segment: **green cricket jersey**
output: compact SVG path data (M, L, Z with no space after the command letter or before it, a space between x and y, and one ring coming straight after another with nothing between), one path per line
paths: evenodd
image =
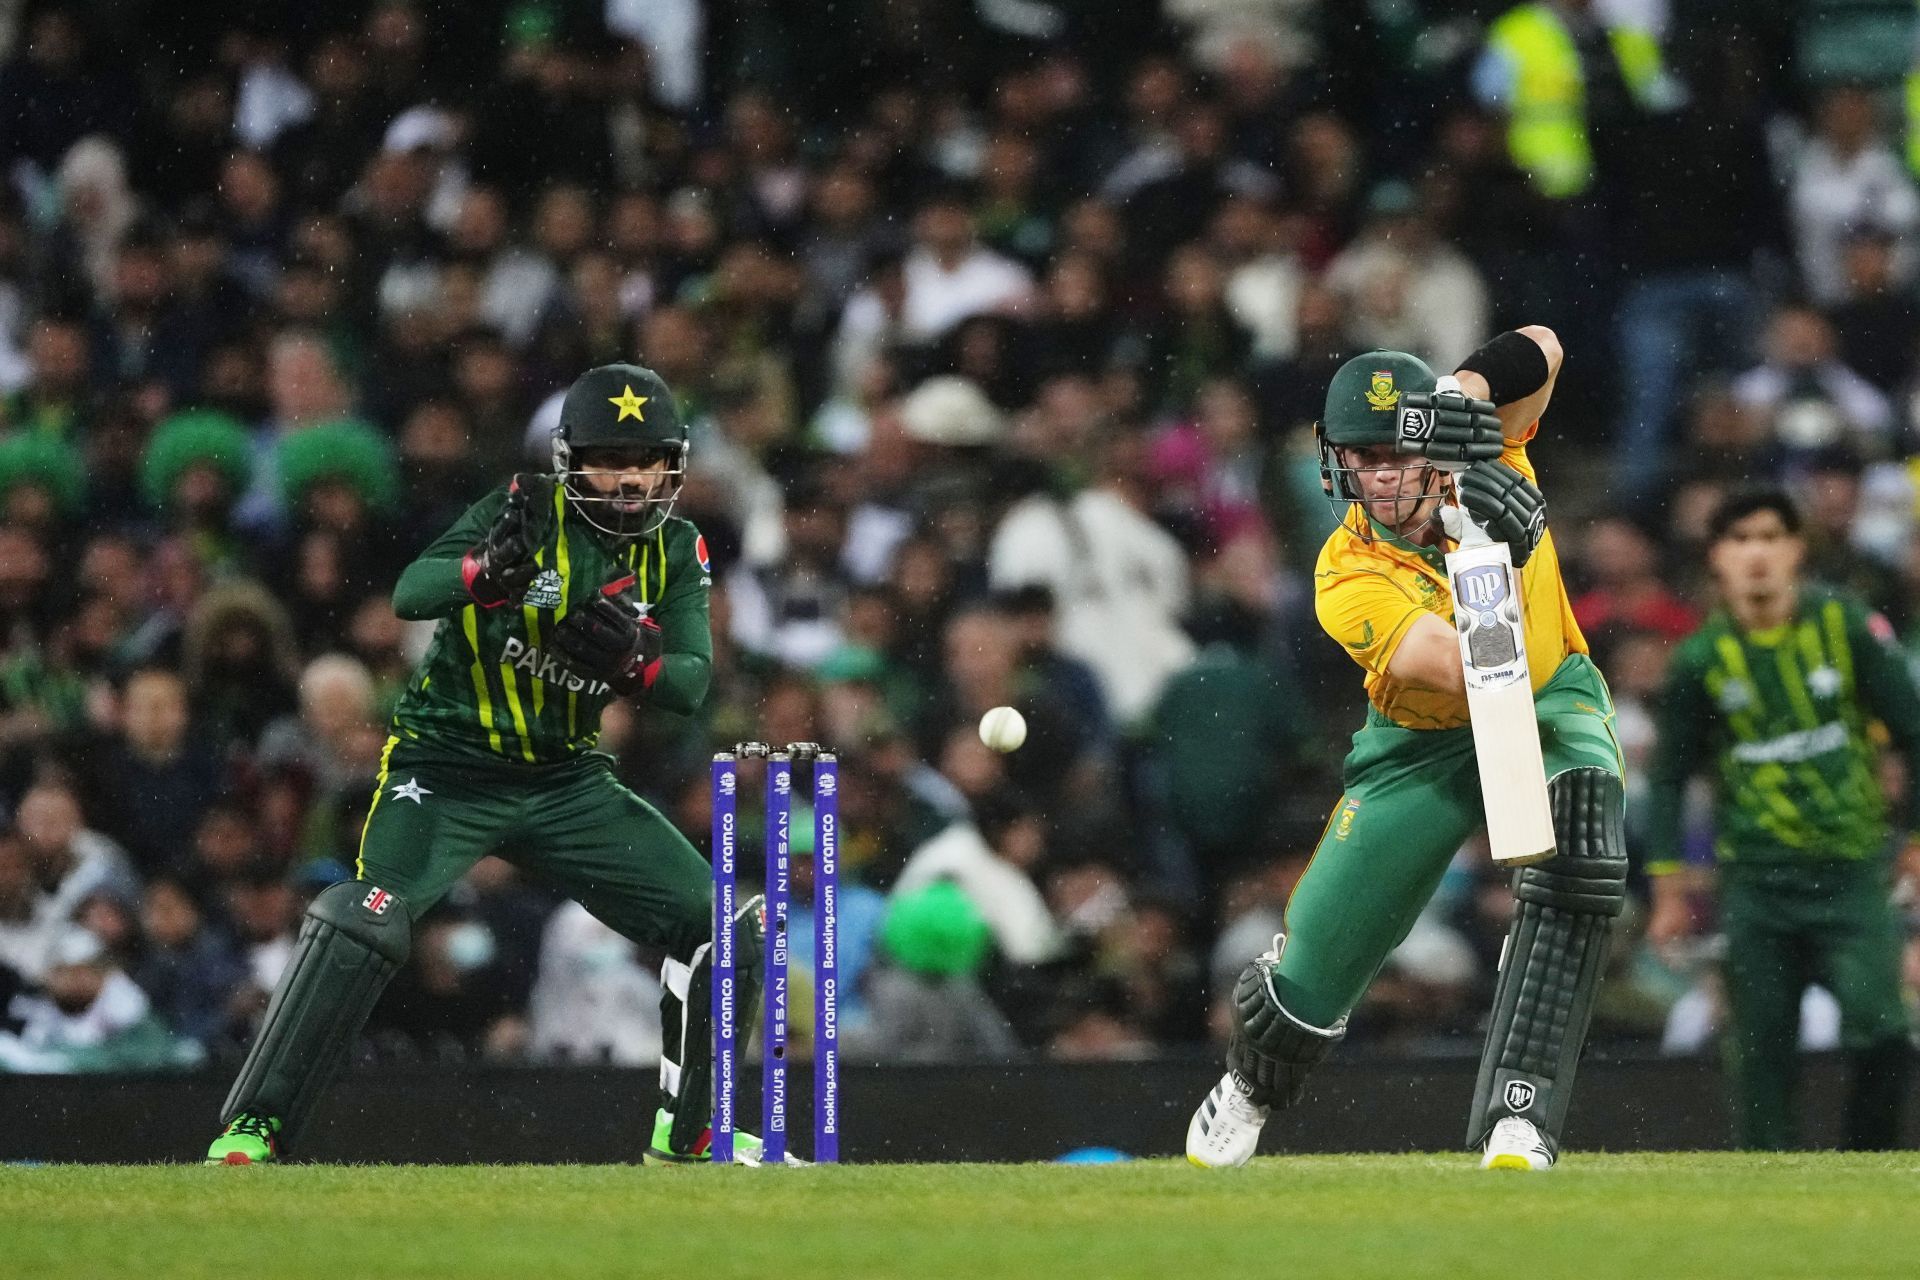
M663 631L664 655L659 673L644 696L645 703L685 714L696 710L706 696L712 660L708 597L711 580L704 540L689 521L671 517L653 535L618 544L571 509L564 486L554 486L550 519L533 518L543 531L536 559L540 569L520 603L488 608L474 604L462 577L462 559L484 536L506 503L505 484L474 505L402 573L392 598L398 616L411 620L440 619L429 650L395 708L393 735L466 755L539 765L568 759L592 747L598 739L600 712L615 695L607 683L574 675L551 652L545 641L557 621L609 584L631 576L630 598L644 606Z
M1791 621L1765 631L1743 632L1725 611L1718 612L1682 644L1673 659L1663 697L1649 803L1649 870L1658 873L1678 866L1684 788L1691 773L1712 769L1717 799L1716 854L1721 860L1754 863L1873 858L1888 848L1887 807L1877 773L1878 737L1883 731L1908 760L1904 821L1920 822L1920 698L1888 624L1849 596L1809 587Z

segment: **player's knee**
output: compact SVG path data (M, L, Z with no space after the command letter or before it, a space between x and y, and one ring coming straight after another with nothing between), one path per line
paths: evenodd
M1625 908L1627 864L1623 827L1623 790L1620 778L1603 768L1587 767L1570 770L1555 777L1549 785L1558 854L1544 863L1522 869L1515 880L1516 900L1570 912L1616 917Z
M690 958L696 950L709 941L712 935L712 904L710 896L703 894L678 894L661 908L657 921L664 947L669 954L685 959Z
M317 895L307 909L307 916L352 939L396 966L403 965L410 954L412 921L411 911L400 896L368 881L350 880L336 883Z

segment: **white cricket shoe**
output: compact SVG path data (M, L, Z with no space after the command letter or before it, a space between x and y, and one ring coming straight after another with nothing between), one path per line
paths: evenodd
M1270 1113L1270 1107L1254 1104L1240 1087L1232 1073L1225 1074L1192 1116L1186 1138L1186 1154L1190 1164L1205 1168L1229 1168L1243 1166L1255 1153L1261 1130Z
M1497 1122L1488 1138L1481 1165L1482 1169L1505 1169L1525 1171L1543 1171L1552 1167L1555 1157L1531 1121L1519 1116L1508 1116Z

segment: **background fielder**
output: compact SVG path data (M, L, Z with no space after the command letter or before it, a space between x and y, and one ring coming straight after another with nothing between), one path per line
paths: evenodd
M1347 1017L1392 949L1404 939L1453 856L1484 818L1438 514L1450 486L1431 460L1471 461L1458 480L1459 499L1522 566L1526 636L1559 854L1515 875L1517 900L1467 1133L1494 1167L1544 1168L1554 1160L1613 918L1624 901L1621 763L1608 692L1573 618L1526 447L1551 396L1561 352L1551 330L1535 327L1499 335L1461 365L1463 395L1434 392L1435 375L1404 352L1372 352L1345 363L1331 379L1321 426L1323 476L1343 519L1322 550L1316 573L1316 610L1323 627L1365 670L1370 709L1345 764L1345 791L1291 899L1273 951L1249 964L1236 984L1227 1074L1202 1104L1189 1129L1188 1158L1207 1167L1242 1163L1251 1156L1269 1109L1298 1101L1308 1071L1343 1036ZM1415 433L1401 430L1409 407L1432 412Z
M295 1143L319 1093L408 949L410 928L481 857L494 851L566 891L621 934L664 951L662 1106L648 1156L666 1160L704 1157L711 1051L703 976L711 933L711 895L705 859L656 810L613 779L610 758L594 751L601 710L615 696L688 713L705 697L711 658L707 551L694 526L669 514L685 472L686 433L669 390L650 369L611 364L582 375L565 396L551 477L522 476L484 497L404 571L393 596L402 618L440 620L431 645L396 709L353 880L327 889L315 900L256 1042L225 1105L225 1130L207 1158L234 1164L272 1158ZM743 932L742 973L753 972L760 946L752 928Z
M1843 1140L1852 1148L1897 1147L1910 1060L1908 1019L1900 994L1901 925L1889 893L1889 856L1898 844L1920 864L1913 825L1920 813L1920 697L1886 620L1846 594L1798 581L1805 554L1799 512L1784 492L1752 491L1730 496L1713 515L1710 560L1724 605L1678 649L1668 674L1648 799L1650 871L1655 902L1648 939L1667 946L1693 930L1680 856L1685 786L1692 775L1708 771L1714 784L1720 921L1727 942L1724 967L1736 1141L1742 1148L1787 1149L1800 1141L1795 1102L1801 997L1809 984L1823 984L1837 999L1851 1077ZM1905 756L1907 789L1893 841L1878 771L1881 733Z

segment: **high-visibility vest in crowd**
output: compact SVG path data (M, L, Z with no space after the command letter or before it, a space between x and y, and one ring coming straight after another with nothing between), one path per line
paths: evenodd
M1507 105L1509 116L1508 143L1511 156L1541 193L1553 198L1573 198L1587 189L1593 178L1593 158L1587 132L1584 78L1574 40L1549 5L1532 2L1508 11L1493 24L1488 35L1489 46L1507 57L1515 72L1511 98ZM1608 27L1609 41L1629 91L1644 104L1652 101L1664 73L1657 43L1652 34L1629 26Z

